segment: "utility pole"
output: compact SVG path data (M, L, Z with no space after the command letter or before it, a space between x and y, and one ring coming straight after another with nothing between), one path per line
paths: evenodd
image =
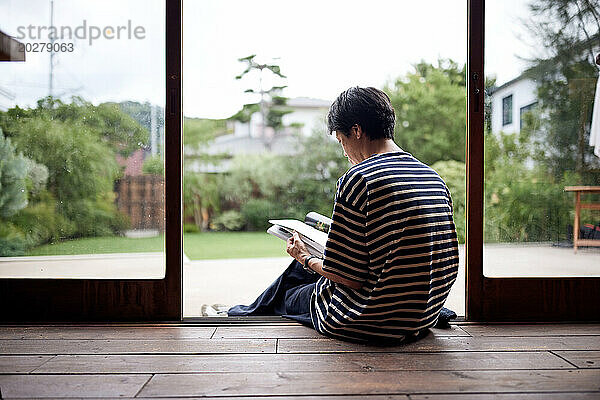
M53 48L54 50L55 35L50 35L50 41L51 45L50 58L49 82L49 89L48 96L53 97L53 81L54 59L54 53ZM54 27L54 0L50 0L50 27Z

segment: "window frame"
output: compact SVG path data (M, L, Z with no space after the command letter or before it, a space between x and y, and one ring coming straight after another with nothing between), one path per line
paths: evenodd
M519 129L522 130L523 128L523 114L524 114L531 111L535 108L539 101L535 101L531 103L526 105L519 108Z
M513 124L513 94L509 94L509 95L503 97L502 100L502 127ZM507 107L507 103L510 103L510 107ZM506 108L509 108L508 112L507 112Z
M114 279L0 279L0 323L84 322L135 321L181 321L183 314L182 289L182 186L182 87L181 38L182 0L165 0L165 82L166 86L165 111L165 252L166 265L165 277L161 279L120 280Z
M561 321L598 321L600 317L600 277L550 278L491 278L483 275L483 253L484 131L484 82L485 0L468 0L468 55L467 162L467 219L466 250L466 319L472 321L493 322L498 321L511 322L524 321L554 322Z

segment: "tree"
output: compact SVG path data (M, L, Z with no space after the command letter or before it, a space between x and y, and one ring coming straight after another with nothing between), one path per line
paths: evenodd
M437 66L427 63L423 61L413 66L415 70L385 85L384 91L388 94L397 113L396 117L395 140L402 148L411 153L420 160L428 164L432 164L440 160L448 160L465 161L466 111L465 66L460 67L453 60L439 60Z
M430 166L442 177L450 192L453 205L453 217L458 237L459 243L465 243L466 237L466 183L465 179L466 175L466 168L465 163L453 160L447 161L439 161Z
M10 139L4 137L0 128L0 218L6 218L12 216L27 205L26 179L28 170L28 164L26 158L21 154L17 154L14 147L11 143Z
M39 242L37 234L39 228L31 227L28 223L31 219L23 218L30 208L37 206L29 201L36 198L44 190L48 174L47 168L43 165L39 164L17 152L10 139L5 137L0 128L0 256L13 256L22 255L28 246ZM53 213L46 213L46 217L37 224L46 227L53 224Z
M520 132L508 134L503 132L485 135L485 164L484 169L485 191L485 219L485 240L506 242L521 241L559 241L565 238L566 225L573 220L569 217L573 206L570 197L565 195L563 188L575 179L571 173L557 179L549 174L544 165L528 165L536 146L531 126L536 123L535 117L528 118Z
M149 140L149 132L130 116L122 111L120 105L115 103L105 103L95 106L81 97L75 96L70 103L65 103L58 99L48 97L38 100L36 108L24 109L17 106L8 110L4 113L0 113L0 127L4 128L5 134L9 137L15 136L20 130L20 125L31 120L59 121L67 124L77 124L87 129L90 134L96 135L98 139L107 144L116 152L126 157L141 147L146 146Z
M348 169L350 165L344 155L343 150L337 141L325 132L317 129L308 136L298 136L296 147L299 151L292 157L286 157L283 163L284 167L283 171L288 177L289 183L282 193L280 200L287 205L288 213L302 219L310 211L315 211L325 215L332 215L337 181Z
M269 148L271 140L266 133L265 127L271 127L275 133L283 128L283 116L292 111L286 108L287 98L280 95L281 91L287 86L272 86L266 89L263 85L264 78L263 73L269 70L274 76L284 79L287 77L282 74L279 66L275 64L262 64L255 61L256 54L239 59L239 61L246 64L246 68L240 75L236 76L238 80L253 72L258 72L259 80L258 88L249 88L244 92L260 95L260 102L245 104L241 111L234 115L232 118L244 122L248 122L254 112L260 112L261 116L261 137Z
M265 230L269 219L280 218L291 218L302 219L310 211L315 211L325 215L332 215L337 179L345 173L349 166L348 162L339 144L323 131L316 131L310 136L297 136L297 143L293 146L297 150L293 156L267 155L239 156L233 159L232 166L220 185L222 209L234 209L241 211L248 229Z
M536 48L543 49L537 58L531 60L531 67L525 74L538 83L538 97L541 110L540 117L541 152L544 156L537 160L559 180L567 171L577 171L584 183L597 183L600 162L592 153L593 149L589 146L589 128L595 87L599 69L595 64L594 51L598 51L600 43L600 2L596 0L534 0L528 5L533 17L526 22L526 26L537 41Z
M227 155L219 154L209 154L206 150L209 144L218 136L231 133L227 125L227 120L217 119L185 118L184 123L184 150L185 154L184 173L184 217L192 218L198 230L203 231L208 230L212 216L220 211L219 188L220 177L214 174L198 172L194 172L194 167L199 165L215 167L219 165Z
M126 152L137 146L136 140L145 140L147 133L139 124L114 106L94 106L79 98L69 105L50 98L38 101L38 107L31 109L12 108L0 114L0 127L5 128L19 152L38 163L47 166L48 194L43 196L46 206L37 208L41 214L55 210L64 220L59 220L62 228L54 230L51 236L55 237L59 234L64 237L99 235L110 235L125 228L125 218L117 211L114 201L113 185L120 172L115 157L117 152Z

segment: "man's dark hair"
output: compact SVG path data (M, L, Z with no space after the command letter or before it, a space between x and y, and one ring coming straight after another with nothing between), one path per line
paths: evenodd
M363 88L359 87L352 87L341 93L331 106L327 116L327 122L329 133L336 131L342 132L345 136L349 136L351 127L356 124L360 126L363 131L370 140L381 139L393 139L394 135L395 115L391 102L387 94L380 90L372 87Z

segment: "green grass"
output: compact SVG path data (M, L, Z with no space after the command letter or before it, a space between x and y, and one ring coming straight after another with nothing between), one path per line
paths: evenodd
M235 258L278 257L286 256L285 243L281 240L263 232L211 232L207 233L185 233L184 238L184 249L186 255L193 260ZM111 253L154 252L164 251L164 235L159 237L147 238L106 237L86 238L59 242L38 247L29 251L27 255L35 256L42 255L65 255Z
M186 233L184 236L184 249L186 255L192 260L207 259L242 258L269 257L282 257L287 256L285 249L285 244L282 240L263 232L212 232L210 233Z

